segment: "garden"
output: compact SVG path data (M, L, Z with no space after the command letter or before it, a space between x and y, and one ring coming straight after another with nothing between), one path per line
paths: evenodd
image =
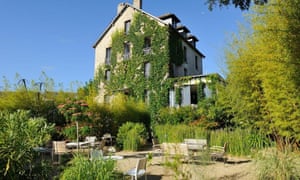
M96 100L98 95L100 80L97 76L82 87L70 92L58 89L53 80L42 73L41 80L29 82L17 76L18 83L12 85L4 78L0 94L0 179L97 179L102 180L123 179L124 165L135 165L135 157L147 157L147 172L150 179L242 179L250 173L252 179L274 179L287 180L300 179L300 110L299 105L300 99L299 30L299 0L283 1L270 0L266 5L255 7L249 15L249 27L242 29L239 35L231 37L232 41L226 51L226 63L228 71L226 81L219 83L211 80L209 87L211 93L210 97L198 96L198 105L190 107L180 107L180 89L176 89L176 101L179 106L174 108L166 107L167 95L162 96L158 93L149 93L153 100L146 104L143 98L144 86L140 87L139 96L130 96L114 93L114 97L110 103L99 104ZM185 139L200 139L205 141L206 148L196 161L182 161L182 156L173 155L167 158L168 152L154 151L152 140L157 139L158 144L167 143L185 145ZM72 153L53 155L53 141L74 142L76 149L70 149ZM209 155L209 150L216 146L224 146L226 161L218 162ZM79 151L79 143L84 141L87 137L97 137L96 145ZM218 177L211 176L223 172L230 167L241 168L248 171ZM109 147L101 146L101 140L108 133L115 139ZM93 150L102 150L103 158L92 160L90 152ZM229 164L234 159L245 159L252 164ZM158 80L152 82L159 89L161 85ZM160 173L153 171L153 167L161 169ZM198 91L202 90L201 82Z
M70 142L83 141L86 136L95 136L99 139L108 133L115 137L114 151L106 152L106 155L130 152L140 154L148 148L144 156L148 158L148 167L157 157L152 148L151 139L155 137L159 143L179 143L188 138L205 139L208 147L216 145L221 146L225 143L229 143L226 152L227 157L246 158L256 163L259 170L257 175L258 179L281 177L285 179L295 179L299 177L299 148L296 141L291 141L283 136L281 142L273 135L257 129L238 126L232 121L223 122L214 120L208 113L215 113L216 117L224 119L225 114L220 114L216 106L212 106L212 102L216 102L216 99L207 99L205 106L199 103L198 107L162 108L157 114L158 119L152 119L145 103L123 95L117 95L110 104L98 104L91 100L92 91L82 88L75 93L60 92L41 92L33 87L25 89L21 84L16 91L2 91L0 103L0 129L0 153L1 177L7 179L123 179L123 173L118 166L118 161L112 159L89 160L91 148L80 151L73 150L71 154L61 156L58 164L57 157L52 157L51 152L36 151L41 147L51 149L53 141L62 141ZM172 172L172 178L183 179L189 179L196 175L187 170L182 170L183 165L190 164L194 167L196 163L186 163L174 158L163 161L162 166ZM207 156L199 161L213 161ZM201 163L196 166L205 167L205 164Z

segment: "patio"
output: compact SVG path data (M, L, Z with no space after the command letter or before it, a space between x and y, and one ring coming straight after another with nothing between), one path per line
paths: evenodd
M117 165L117 169L121 172L125 172L132 168L134 168L138 159L142 157L152 156L152 157L147 163L147 169L146 171L148 180L173 180L177 173L177 176L184 175L189 175L191 180L196 179L248 179L255 179L255 166L253 162L248 159L243 159L236 157L229 157L227 163L220 161L211 161L210 163L204 162L181 162L177 164L178 168L178 173L172 169L163 163L168 162L172 162L172 160L168 158L161 153L154 150L151 146L146 146L143 150L137 151L120 151L110 154L121 158L116 159ZM82 149L81 153L88 155L91 149ZM77 152L76 149L72 149L74 153Z

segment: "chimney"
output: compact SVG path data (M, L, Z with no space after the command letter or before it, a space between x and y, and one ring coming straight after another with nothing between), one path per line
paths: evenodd
M142 9L142 0L133 0L133 6L138 9Z
M117 10L117 14L118 14L122 11L125 6L125 3L120 3L118 6Z

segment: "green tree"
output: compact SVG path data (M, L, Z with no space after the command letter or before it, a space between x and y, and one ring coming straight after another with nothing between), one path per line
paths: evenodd
M200 117L197 122L194 123L198 124L206 128L210 129L223 128L232 125L231 121L231 117L228 113L227 109L229 108L227 105L226 101L224 100L225 96L224 92L225 84L219 77L219 76L215 74L211 74L213 75L207 76L207 85L210 91L211 96L203 98L200 99L198 103L198 108L197 110Z
M233 5L237 8L240 8L242 10L248 10L250 7L252 2L253 3L256 5L262 5L268 2L268 0L207 0L207 2L205 2L209 5L209 9L212 10L214 6L220 5L219 6L219 7L231 5Z
M298 8L300 4L300 0L279 1L281 0L271 0L268 4L263 7L256 6L250 19L252 27L251 32L241 34L240 39L235 39L232 44L233 51L227 53L227 62L229 70L227 92L230 96L228 103L230 103L237 123L254 128L258 128L267 132L275 137L280 148L283 148L286 143L292 143L300 140L300 126L299 122L300 116L299 99L300 101L299 74L300 65L299 60L299 53L296 49L300 48L299 38L300 34L300 13Z
M65 117L67 123L65 128L64 129L64 135L71 139L74 139L79 138L77 131L80 131L80 133L78 132L80 135L84 136L88 134L89 134L90 130L91 121L90 116L91 115L89 111L88 105L85 100L71 99L67 99L65 103L64 104L60 104L58 107L59 112Z

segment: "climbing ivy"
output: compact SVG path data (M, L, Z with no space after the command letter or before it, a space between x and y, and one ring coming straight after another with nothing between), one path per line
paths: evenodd
M131 21L131 25L128 35L122 30L117 31L112 35L111 52L111 64L99 67L96 78L98 83L104 82L106 93L113 94L117 91L122 91L126 89L129 93L129 95L134 97L139 100L145 99L146 91L150 92L149 96L150 96L149 108L152 120L155 120L159 109L168 105L169 96L168 95L169 90L173 88L174 83L180 81L180 78L169 78L173 77L172 64L180 65L184 62L183 47L179 35L168 27L159 25L158 22L141 13L136 13ZM122 58L124 51L124 43L130 43L130 56L126 60ZM151 51L148 53L144 53L144 43L146 38L151 39ZM150 77L145 77L145 63L150 63ZM105 80L105 73L108 69L111 72L109 80Z
M180 107L182 100L182 91L181 93L182 89L183 88L177 87L175 90L175 98L176 102L175 100L176 104L178 104Z
M205 98L205 96L204 89L205 85L201 80L200 78L200 81L198 85L197 86L197 100L198 102Z
M149 107L152 117L155 113L154 112L162 107L167 105L168 101L168 89L172 87L172 80L163 77L168 76L170 59L168 50L169 48L169 34L168 27L161 26L154 20L149 19L147 16L140 13L136 13L133 18L129 33L127 34L123 31L117 31L112 35L111 56L111 64L99 67L96 79L97 79L98 83L104 82L107 94L112 94L119 90L129 89L130 95L140 100L145 98L145 91L149 91L150 101ZM124 43L129 43L131 48L130 56L127 60L122 60L122 57L124 49ZM151 52L144 55L144 42L145 38L151 38ZM145 63L150 63L150 77L145 77L144 70L145 72ZM106 80L104 75L106 70L110 70L111 74L109 80Z

